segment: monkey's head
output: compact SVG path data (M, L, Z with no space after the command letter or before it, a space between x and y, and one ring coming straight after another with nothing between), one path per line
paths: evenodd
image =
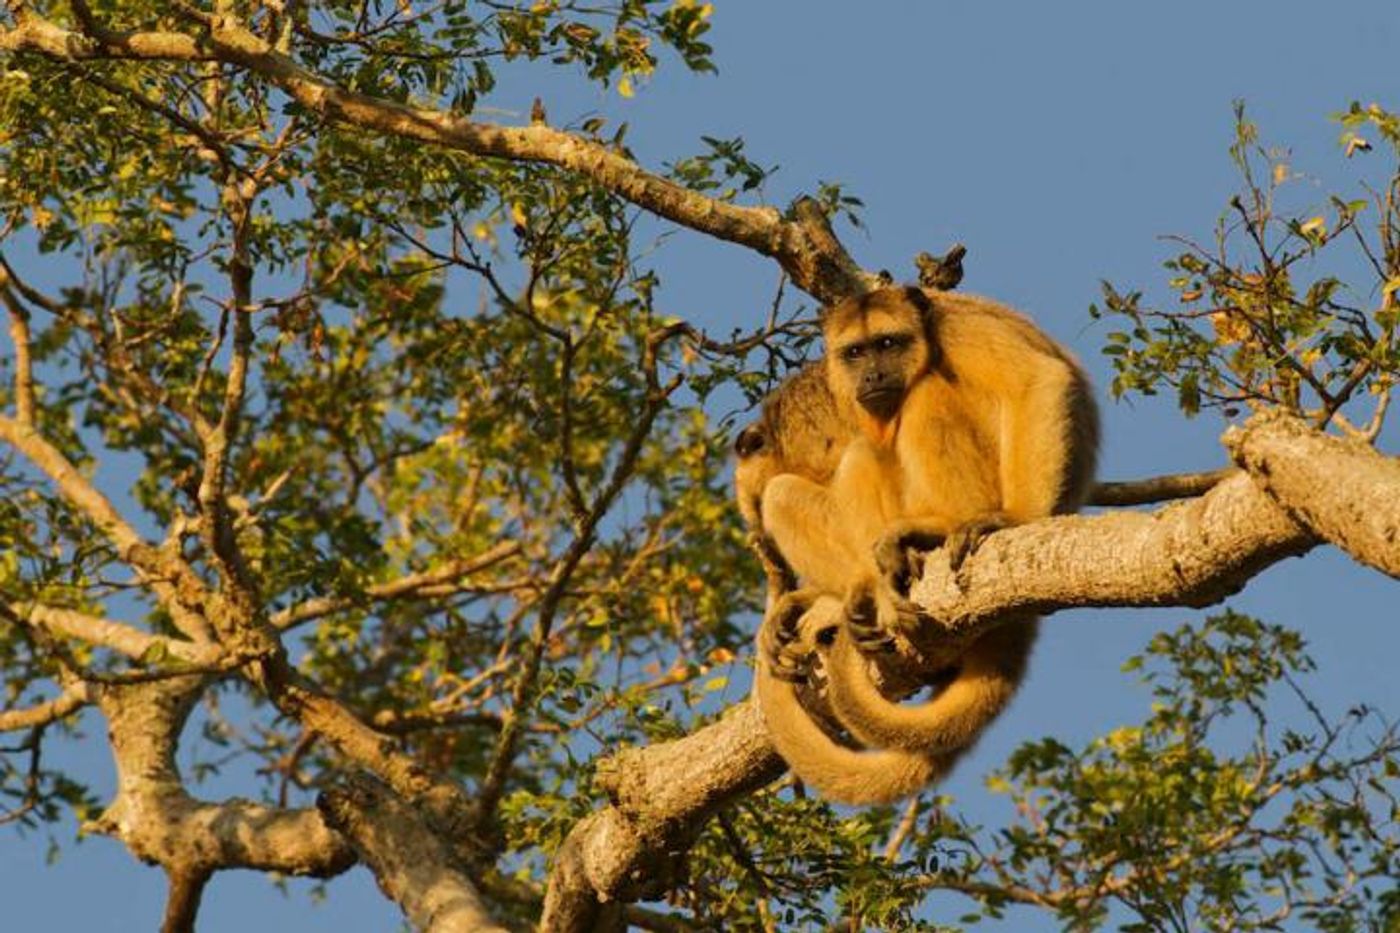
M825 341L827 378L832 394L860 416L878 436L895 419L910 388L937 363L933 306L922 290L910 287L893 287L880 289L843 301L827 310L821 319Z

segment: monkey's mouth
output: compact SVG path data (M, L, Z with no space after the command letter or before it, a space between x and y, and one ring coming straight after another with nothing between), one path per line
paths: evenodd
M858 401L865 410L875 417L881 420L888 420L896 414L903 400L903 392L896 388L878 388L861 392L857 396Z

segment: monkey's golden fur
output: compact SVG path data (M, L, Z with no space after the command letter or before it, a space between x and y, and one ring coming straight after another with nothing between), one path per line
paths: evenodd
M947 662L946 683L933 699L916 707L892 703L875 687L864 654L880 646L910 613L899 592L912 576L907 547L945 545L956 564L992 529L1078 508L1092 481L1098 422L1087 381L1072 357L1020 315L984 298L889 287L842 303L829 310L822 321L827 347L820 384L810 367L786 383L766 402L762 419L740 441L736 485L744 518L760 529L808 590L773 603L759 635L762 660L755 687L776 745L796 773L830 798L858 804L896 799L943 775L1004 707L1020 682L1036 632L1035 620L1006 623L965 646L948 646L932 663ZM798 609L813 602L813 593L845 597L845 622L827 600L818 625L828 704L842 728L876 752L851 749L834 742L801 707L796 687L785 681L814 645L791 630Z

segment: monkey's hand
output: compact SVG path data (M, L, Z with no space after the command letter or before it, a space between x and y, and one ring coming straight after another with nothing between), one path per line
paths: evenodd
M995 531L1009 526L1013 523L1007 515L999 511L988 513L965 523L955 529L947 537L945 547L951 569L957 571L962 565L977 549L985 537Z
M815 590L803 589L789 592L777 600L765 616L758 633L758 646L762 660L776 678L793 683L805 683L809 675L816 637L803 626L804 618L820 594Z
M945 544L945 526L922 523L914 521L895 522L875 545L874 556L878 569L892 592L899 597L907 596L912 582L923 570L923 552L933 550Z

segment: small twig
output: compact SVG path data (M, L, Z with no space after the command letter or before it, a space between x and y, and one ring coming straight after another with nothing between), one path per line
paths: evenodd
M389 600L415 597L428 589L454 583L462 578L486 569L520 552L521 544L517 541L504 541L473 557L454 561L435 569L405 576L395 580L366 587L361 596L325 597L311 599L274 614L269 621L274 628L281 630L357 605L364 599ZM434 590L434 595L442 595L441 591Z
M1086 504L1097 506L1131 506L1202 495L1224 479L1239 471L1233 467L1213 471L1167 475L1141 480L1117 482L1100 482L1095 485Z

